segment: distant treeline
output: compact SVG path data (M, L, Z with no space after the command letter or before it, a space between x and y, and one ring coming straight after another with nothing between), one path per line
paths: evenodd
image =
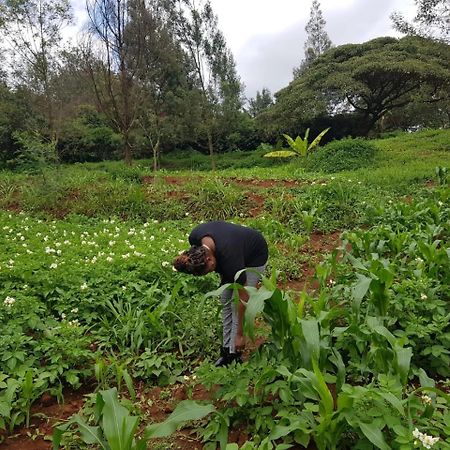
M135 1L89 0L87 6L90 23L78 45L65 47L61 37L62 26L70 21L71 11L68 1L40 1L37 9L34 1L28 0L23 2L6 2L0 13L0 28L10 51L4 56L13 66L0 73L0 167L13 167L30 158L42 161L56 159L65 162L97 161L122 158L129 163L133 158L152 157L157 169L161 152L190 149L211 154L235 150L254 150L263 142L281 148L281 134L302 135L309 127L313 136L325 128L332 127L324 141L350 136L365 136L388 130L427 127L448 127L450 122L450 48L446 43L420 37L378 38L363 44L351 44L330 48L312 61L299 66L291 83L273 96L267 89L262 89L253 99L247 100L231 54L208 1L172 0Z

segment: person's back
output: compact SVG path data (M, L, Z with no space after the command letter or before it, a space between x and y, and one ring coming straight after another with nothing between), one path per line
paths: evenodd
M265 269L268 257L268 246L263 236L259 231L243 226L221 221L214 221L201 224L194 228L189 236L191 248L177 257L174 262L174 268L179 271L195 275L204 275L216 270L221 276L222 284L233 283L236 274L241 270L249 268L253 270L241 274L236 281L242 285L255 287ZM216 362L217 366L226 365L234 361L240 362L240 349L244 347L243 322L248 295L246 289L238 289L239 297L239 302L235 303L232 299L234 290L229 288L223 291L221 295L223 322L223 344L221 356Z

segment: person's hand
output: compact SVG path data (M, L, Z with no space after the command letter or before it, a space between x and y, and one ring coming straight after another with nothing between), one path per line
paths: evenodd
M236 351L241 351L244 349L245 345L245 339L243 335L236 335L235 344Z

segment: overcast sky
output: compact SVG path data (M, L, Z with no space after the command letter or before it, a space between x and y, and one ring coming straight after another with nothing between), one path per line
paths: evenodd
M245 92L248 98L253 97L257 91L265 87L274 93L292 81L292 69L299 64L304 55L303 47L306 37L305 26L309 18L311 0L211 0L212 6L219 20L219 25L235 58L238 73L246 87ZM399 36L393 29L389 16L394 11L399 11L409 18L413 17L416 9L413 0L320 0L321 9L327 23L326 29L333 44L338 45L349 43L361 43L376 37L389 35ZM72 0L78 29L86 18L84 10L84 0Z

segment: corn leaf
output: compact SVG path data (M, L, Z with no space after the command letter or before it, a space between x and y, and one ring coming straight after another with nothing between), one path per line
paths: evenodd
M189 421L201 419L216 410L212 404L203 405L191 400L186 400L181 402L180 402L170 416L163 422L151 425L146 428L145 437L150 438L167 437L177 430L178 427Z
M246 287L246 291L248 292L249 296L245 311L244 320L244 330L245 334L254 339L254 329L255 317L259 314L264 310L264 305L266 300L272 297L274 291L266 289L263 285L262 287L258 289L254 287Z
M74 422L78 425L82 440L88 444L94 444L99 445L102 450L109 450L105 442L104 442L100 427L96 426L89 426L80 416L76 415L74 418Z
M102 413L102 423L104 433L111 450L131 450L135 433L140 418L131 416L128 410L119 403L117 395L117 390L114 388L106 391L101 391L101 394L105 403Z

